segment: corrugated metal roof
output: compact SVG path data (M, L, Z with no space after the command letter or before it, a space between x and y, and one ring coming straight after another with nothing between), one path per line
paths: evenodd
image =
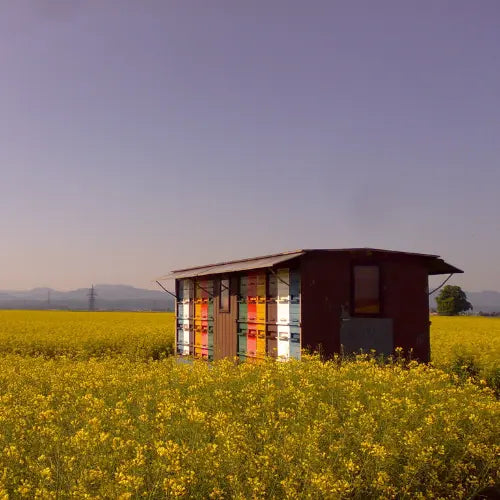
M373 252L388 253L420 257L427 259L429 266L429 275L453 273L463 273L463 271L447 263L437 255L384 249L370 248L346 248L344 249L304 249L252 258L243 259L181 269L173 271L169 274L160 278L159 281L171 279L188 278L215 274L228 273L252 269L267 268L303 255L307 253L318 252Z
M162 280L186 278L216 274L227 273L252 269L265 268L271 267L279 263L287 261L303 255L305 252L301 250L290 252L255 258L226 262L191 268L176 270L169 274L158 279Z

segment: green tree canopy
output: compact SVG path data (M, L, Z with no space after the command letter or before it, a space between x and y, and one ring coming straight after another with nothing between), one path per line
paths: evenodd
M472 310L472 305L468 301L465 292L458 286L446 285L436 298L437 306L437 311L439 315L450 316L457 315L461 312L464 312L468 310Z

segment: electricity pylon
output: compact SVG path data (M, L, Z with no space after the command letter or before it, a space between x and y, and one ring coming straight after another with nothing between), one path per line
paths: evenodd
M93 284L89 290L88 296L89 298L88 310L91 311L95 311L95 306L96 298L97 294L95 290L94 286Z

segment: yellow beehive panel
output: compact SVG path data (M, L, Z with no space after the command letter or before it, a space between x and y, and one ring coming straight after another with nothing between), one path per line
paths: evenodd
M197 320L201 320L202 316L202 304L201 299L200 299L196 301L194 305L195 305L195 319Z
M259 300L257 303L257 323L261 323L265 324L266 320L266 304L265 300L261 301Z
M257 335L257 344L256 349L258 358L259 357L264 357L266 354L266 331L264 326L258 328Z

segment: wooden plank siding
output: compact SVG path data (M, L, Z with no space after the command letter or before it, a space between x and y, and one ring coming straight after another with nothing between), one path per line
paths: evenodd
M328 252L315 251L307 254L302 258L302 346L311 350L317 350L327 357L341 351L340 334L343 312L354 317L352 309L353 294L352 285L352 267L357 264L378 265L380 269L380 289L381 313L372 317L391 318L393 322L394 347L401 347L407 353L411 348L413 358L426 362L430 360L428 289L428 273L425 261L417 256L378 252L350 252L340 253L333 256Z
M238 307L237 299L238 287L238 277L234 275L230 277L230 303L229 312L220 311L220 289L221 279L226 277L219 277L214 279L215 285L216 295L214 299L214 342L215 346L214 353L214 359L217 360L226 357L235 357L237 353L237 337L236 333L237 329Z

